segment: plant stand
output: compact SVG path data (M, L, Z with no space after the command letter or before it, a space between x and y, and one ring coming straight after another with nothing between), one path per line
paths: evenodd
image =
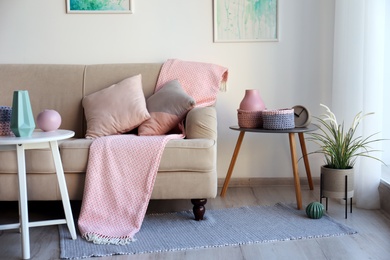
M348 200L348 177L349 176L345 175L345 195L343 199L345 200L345 219L347 219ZM326 212L328 209L328 197L324 196L323 193L323 188L324 182L323 177L323 173L321 173L320 178L320 202L322 205L322 198L326 198ZM350 213L352 213L352 197L350 197Z

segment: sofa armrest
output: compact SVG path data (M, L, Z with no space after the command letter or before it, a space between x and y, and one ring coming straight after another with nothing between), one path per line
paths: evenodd
M186 118L185 128L186 130L186 138L190 139L201 138L217 140L217 116L215 107L198 107L189 111Z

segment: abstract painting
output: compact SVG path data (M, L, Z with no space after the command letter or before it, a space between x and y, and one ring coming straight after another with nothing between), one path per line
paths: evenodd
M67 13L133 13L133 9L132 0L67 0Z
M253 41L278 41L278 0L214 0L214 42L230 42Z

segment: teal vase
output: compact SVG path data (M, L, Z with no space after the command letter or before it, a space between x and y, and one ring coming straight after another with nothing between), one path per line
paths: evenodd
M306 208L306 213L308 217L314 219L318 219L322 217L323 215L324 208L322 204L318 202L311 202Z
M31 136L35 128L35 124L31 106L29 95L27 90L17 90L19 91L14 91L13 96L12 110L11 123L11 130L16 137L27 137Z

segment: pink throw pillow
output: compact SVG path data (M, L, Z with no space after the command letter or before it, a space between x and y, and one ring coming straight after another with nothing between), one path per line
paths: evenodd
M84 109L87 125L86 138L95 138L103 136L121 134L129 131L139 126L141 123L150 118L150 115L147 110L145 98L142 87L141 74L125 79L118 83L84 97L82 103Z

